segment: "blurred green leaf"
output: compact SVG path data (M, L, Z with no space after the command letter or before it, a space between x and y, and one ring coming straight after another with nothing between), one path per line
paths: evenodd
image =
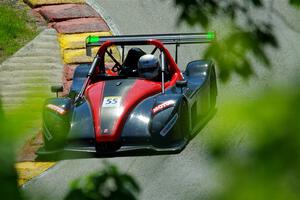
M20 191L17 180L19 179L15 167L15 158L16 144L26 136L25 134L36 124L40 116L41 103L36 101L32 101L29 94L27 101L25 101L23 105L13 109L4 111L0 97L0 155L0 191L2 199L12 199L16 200L20 199L24 199ZM29 22L28 17L25 12L21 10L17 10L12 7L13 3L9 4L3 2L0 6L0 62L17 51L21 47L33 38L37 33L33 23ZM43 96L41 90L36 91L36 93L40 92L41 96Z
M272 89L263 92L250 101L242 101L239 99L224 99L224 103L219 109L218 115L227 117L225 121L224 118L215 118L214 128L209 146L209 150L217 165L221 168L224 175L224 188L220 193L216 194L215 199L275 199L281 200L288 199L295 200L300 198L300 135L300 108L299 104L300 98L300 93L297 86L288 86L290 87ZM230 142L241 141L237 146Z
M289 3L294 6L299 7L300 7L300 0L289 0Z
M105 165L102 171L74 180L71 184L70 192L66 195L65 200L74 200L79 199L84 200L113 199L117 200L120 199L124 199L133 200L137 199L136 195L138 194L140 190L139 186L131 175L120 173L116 166L109 164L105 162Z
M38 92L43 98L44 90L41 88L36 90L32 91L32 95L28 96L26 101L21 105L11 110L5 112L2 108L2 104L0 104L0 128L1 132L0 137L0 155L1 153L0 162L1 169L0 172L0 193L4 199L23 199L17 182L18 178L15 168L15 154L16 148L15 144L19 141L20 138L25 138L27 132L33 127L39 126L39 120L41 116L42 101L36 100L31 97Z
M259 7L263 6L263 2L260 0L250 0L251 3L257 7Z
M223 22L230 19L231 26L228 27L230 34L224 34L224 30L217 31L218 37L217 41L208 47L205 52L205 58L213 59L216 62L219 69L219 75L222 81L228 81L232 73L236 73L244 78L248 78L254 74L252 63L250 61L250 56L253 56L263 63L265 66L270 67L271 63L265 51L266 46L270 46L274 48L278 48L277 40L272 31L272 25L268 22L255 20L249 12L250 9L257 9L264 10L265 8L263 1L259 0L243 1L226 1L222 2L215 0L174 0L177 6L181 7L180 21L184 21L193 26L199 25L205 29L208 30L221 19Z

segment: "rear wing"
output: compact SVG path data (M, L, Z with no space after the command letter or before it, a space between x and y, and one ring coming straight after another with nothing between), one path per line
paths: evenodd
M94 47L98 47L100 46L107 41L110 41L114 43L122 43L122 45L126 45L137 44L140 42L144 42L152 39L161 41L163 44L168 45L176 45L176 50L179 44L188 44L207 43L212 42L215 38L215 32L207 32L205 33L193 33L171 34L162 34L140 35L129 35L107 36L90 36L86 38L86 55L91 56L92 54L92 48Z

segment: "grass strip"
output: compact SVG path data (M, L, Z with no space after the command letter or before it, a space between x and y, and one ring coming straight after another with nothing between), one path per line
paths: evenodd
M27 11L19 7L14 7L14 5L7 3L1 3L0 6L0 63L2 62L17 51L28 42L32 40L38 33L37 28L32 17L28 15Z

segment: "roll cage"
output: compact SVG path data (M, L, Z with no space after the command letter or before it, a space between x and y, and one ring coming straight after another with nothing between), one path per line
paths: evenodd
M75 103L82 98L87 87L91 82L91 78L96 74L101 74L105 75L106 71L104 63L105 62L104 57L106 53L113 60L115 64L113 68L115 72L116 71L123 66L114 57L111 52L108 51L108 48L112 46L120 46L122 49L122 61L124 58L124 46L132 46L153 45L154 47L152 54L158 50L160 50L161 69L162 75L162 80L161 78L162 86L162 92L164 93L165 82L164 79L164 75L166 68L165 63L168 62L169 70L172 77L170 81L170 85L175 85L177 80L182 80L183 77L177 65L177 57L178 48L180 44L184 44L207 43L213 41L215 38L215 32L209 32L207 33L195 33L173 34L140 35L106 36L108 37L89 36L86 40L86 52L88 56L91 56L91 52L93 47L100 47L92 63L86 79L81 90L75 100ZM165 48L164 44L169 45L175 45L175 61L169 51Z
M98 51L96 56L95 59L99 60L97 61L96 70L92 71L95 73L105 73L105 68L104 61L105 63L104 57L106 53L110 58L111 58L115 65L114 66L112 71L117 72L116 68L122 68L122 63L118 62L118 61L111 52L107 49L113 46L120 46L122 49L122 62L124 59L124 47L127 46L135 46L150 45L154 47L154 48L151 52L151 54L154 54L158 49L160 52L160 59L162 59L162 54L164 54L164 62L161 61L161 63L165 63L167 62L169 66L169 70L171 74L177 73L181 73L176 63L172 57L170 53L159 40L144 40L146 41L142 41L136 42L137 41L127 42L129 41L123 42L114 42L108 41L102 44L102 45Z

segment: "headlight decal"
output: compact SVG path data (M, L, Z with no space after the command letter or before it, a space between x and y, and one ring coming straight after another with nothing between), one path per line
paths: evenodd
M172 118L165 126L161 131L160 133L162 136L166 136L173 127L175 124L178 118L178 114L177 114L172 117Z
M66 110L56 105L52 104L48 104L46 107L49 109L54 111L60 114L60 115L64 115L66 112Z

